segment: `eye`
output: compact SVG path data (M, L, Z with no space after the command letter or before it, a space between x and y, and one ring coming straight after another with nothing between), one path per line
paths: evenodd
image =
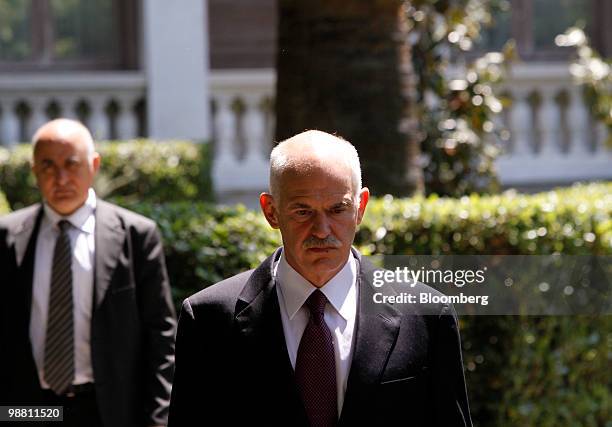
M337 206L333 208L332 208L331 212L334 214L341 214L345 212L347 208L347 207L343 205L341 206Z
M66 168L71 171L76 170L78 167L80 163L78 159L68 159L66 162Z
M48 161L42 161L40 165L40 171L45 174L50 174L54 172L54 165L52 162Z
M295 211L296 216L303 217L309 215L310 211L306 209L300 209Z

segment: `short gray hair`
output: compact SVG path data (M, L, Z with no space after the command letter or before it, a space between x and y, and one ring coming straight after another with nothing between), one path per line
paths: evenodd
M96 151L93 136L87 127L81 122L76 120L64 118L59 118L50 121L43 125L37 130L32 138L32 153L36 152L36 147L41 135L50 128L54 128L56 133L72 134L77 133L86 145L88 156L91 159Z
M361 170L359 157L356 149L351 143L337 136L316 130L308 130L281 142L272 150L270 157L270 164L269 187L270 192L274 198L278 198L279 190L279 182L280 178L287 169L295 168L302 165L300 159L288 151L292 146L298 144L302 147L315 149L319 150L324 149L334 153L340 155L339 160L344 160L351 171L351 181L353 188L353 194L356 200L358 200L362 184Z

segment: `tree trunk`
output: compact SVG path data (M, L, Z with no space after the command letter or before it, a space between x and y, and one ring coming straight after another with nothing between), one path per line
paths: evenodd
M391 0L279 0L279 23L277 59L276 140L280 141L307 129L317 129L337 134L355 145L361 157L364 182L376 196L383 194L408 195L416 188L411 174L407 172L407 160L414 156L407 134L411 129L402 118L408 110L406 91L410 89L405 79L411 70L401 64L408 52L398 24L401 1Z

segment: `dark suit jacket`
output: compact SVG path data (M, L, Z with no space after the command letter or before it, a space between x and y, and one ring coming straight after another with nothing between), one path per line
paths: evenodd
M273 263L280 255L280 249L256 269L240 274L201 291L185 300L179 319L176 348L176 368L169 415L169 427L208 425L268 425L307 426L306 416L295 386L294 375L285 344L275 285L272 273ZM374 266L354 251L360 265L358 275L359 297L352 360L343 407L340 418L340 425L392 426L396 425L452 427L457 426L471 426L456 317L452 307L444 305L436 306L425 315L422 306L410 304L374 304L373 294L386 288L385 292L397 292L390 287L376 289L370 284ZM422 284L412 288L401 284L402 293L438 292Z
M171 298L162 245L156 226L151 220L98 199L96 210L94 286L94 300L91 327L91 352L96 394L103 424L110 427L165 424L174 365L174 334L176 323ZM0 218L0 404L15 403L37 403L42 397L29 336L33 273L36 241L43 211L40 205L34 205ZM18 266L16 247L28 246L23 260Z

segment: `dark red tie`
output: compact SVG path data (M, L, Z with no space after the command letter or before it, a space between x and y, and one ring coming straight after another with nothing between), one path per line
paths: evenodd
M333 341L332 335L324 320L324 309L328 299L318 288L310 295L305 304L310 312L310 318L302 336L298 349L295 370L296 381L311 427L335 426L338 420L337 411L337 395L336 374Z

